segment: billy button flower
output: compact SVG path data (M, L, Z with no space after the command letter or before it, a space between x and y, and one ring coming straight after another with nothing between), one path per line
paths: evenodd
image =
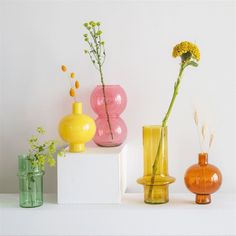
M174 85L174 89L172 97L167 111L162 121L162 127L159 141L155 159L152 168L151 181L149 190L148 194L148 198L152 197L153 185L155 181L155 175L156 175L159 157L161 154L161 144L163 140L163 131L166 126L176 98L178 94L180 85L182 78L184 70L186 67L191 66L197 67L199 63L197 63L200 59L200 51L196 45L192 43L187 41L184 41L178 44L173 48L172 55L174 58L179 57L181 58L181 62L179 71L177 79Z
M183 62L188 60L195 59L197 61L201 60L200 59L200 51L196 45L192 43L187 41L184 41L179 44L176 45L173 49L172 56L175 58L179 56L181 57L182 61Z

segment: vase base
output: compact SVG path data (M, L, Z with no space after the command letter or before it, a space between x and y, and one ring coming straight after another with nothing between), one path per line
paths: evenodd
M31 201L27 201L27 202L20 203L20 207L23 208L34 208L39 207L43 205L43 202L42 201L38 201L33 203Z
M144 202L145 204L156 205L164 204L169 202L169 200L166 200L162 202L163 201L157 202L154 201L154 202L146 200L144 200Z
M156 175L153 184L152 183L152 176L145 176L137 180L138 183L143 185L144 187L144 202L148 204L161 204L168 203L169 201L169 184L173 183L175 181L175 177L160 175Z
M211 195L209 194L196 194L196 201L194 201L198 204L210 204L211 202Z
M148 186L144 186L144 202L148 204L163 204L168 202L169 200L169 196L168 185L152 186L146 185Z
M110 148L115 147L122 145L122 143L117 143L119 144L113 143L108 143L100 144L95 142L96 145L100 147L108 147L106 148L112 147Z
M85 145L81 143L79 144L70 144L69 147L69 152L75 153L84 152L85 148Z

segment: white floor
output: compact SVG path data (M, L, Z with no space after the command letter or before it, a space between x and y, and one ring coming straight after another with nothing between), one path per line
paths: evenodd
M18 207L18 194L0 194L0 235L236 235L236 195L218 194L212 195L212 203L208 205L200 205L194 204L194 195L190 194L172 194L170 203L161 205L148 205L143 203L143 194L125 194L122 204L99 204L94 204L80 205L76 204L66 205L58 205L56 202L56 195L45 194L44 204L41 208L25 209Z

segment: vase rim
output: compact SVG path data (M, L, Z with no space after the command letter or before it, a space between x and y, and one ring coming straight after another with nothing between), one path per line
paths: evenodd
M18 154L18 158L24 158L25 159L29 157L29 154Z
M103 85L106 87L114 87L119 86L121 85L115 84L114 85L112 84L110 85ZM102 87L102 85L98 85L95 87Z
M163 126L161 125L144 125L143 128L161 128ZM168 126L165 126L166 129Z
M197 155L202 156L208 156L208 152L201 152Z

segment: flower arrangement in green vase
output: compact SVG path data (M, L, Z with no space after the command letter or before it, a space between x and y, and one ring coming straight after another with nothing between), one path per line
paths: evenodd
M168 120L170 115L175 101L179 91L180 84L182 80L184 70L189 66L197 67L200 59L200 51L196 45L188 41L184 41L176 45L173 49L172 55L174 58L178 57L182 58L181 59L180 67L177 79L174 85L174 89L170 104L160 126L147 126L143 127L144 159L144 177L139 179L138 178L138 183L144 185L144 201L147 203L154 204L165 203L169 201L168 194L168 185L176 180L174 178L169 176L168 173L167 143L167 126Z
M20 206L23 207L29 208L41 206L43 203L43 178L45 166L46 162L51 167L55 166L56 161L53 156L56 152L56 145L57 141L53 140L49 140L44 142L40 142L41 136L45 135L45 131L41 126L36 129L37 134L32 136L28 141L30 148L28 154L18 156L18 168L19 184ZM63 155L64 151L65 150L61 150L58 154L59 156Z

